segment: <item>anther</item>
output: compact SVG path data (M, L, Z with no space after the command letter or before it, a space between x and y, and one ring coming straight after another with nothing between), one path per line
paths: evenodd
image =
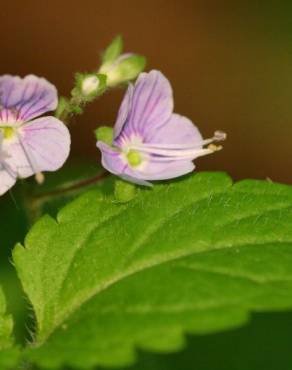
M221 145L209 144L207 148L213 152L219 151L222 150L223 147Z
M225 132L221 131L217 130L219 131L215 131L214 134L214 141L222 141L226 140L227 136L227 134Z

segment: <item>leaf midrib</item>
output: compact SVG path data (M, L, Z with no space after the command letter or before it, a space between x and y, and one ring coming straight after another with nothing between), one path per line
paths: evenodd
M92 291L87 298L83 299L82 302L78 299L75 304L74 299L71 303L74 309L66 312L66 315L60 317L60 319L54 321L54 328L44 336L38 344L40 344L53 334L72 314L98 294L109 288L113 285L120 282L126 278L140 272L154 267L161 264L172 262L178 259L187 257L196 254L211 252L215 250L222 250L226 248L219 247L221 248L212 248L207 250L195 251L180 251L185 253L178 253L171 256L169 253L166 260L161 259L154 263L153 260L150 264L145 263L140 266L138 265L134 268L127 271L122 274L119 274L99 285L98 289ZM283 203L267 210L265 209L259 213L255 210L250 214L240 218L235 218L232 222L228 221L227 224L244 220L255 216L259 216L275 211L284 210L292 208L292 205L286 206L283 207ZM163 224L173 217L176 216L186 208L190 207L194 204L201 202L209 198L211 195L205 196L205 193L202 198L198 198L194 201L184 206L177 210L166 219L162 221ZM217 196L226 192L226 188L212 194ZM146 237L146 240L162 226L159 223L159 227L155 228L153 232ZM277 240L263 243L261 244L264 245L281 241ZM121 212L114 216L117 216L126 211L129 207L125 207ZM229 249L234 247L234 245L226 247ZM247 192L239 191L248 195L250 194ZM220 224L220 228L224 227L224 224ZM290 243L286 239L283 243ZM253 242L250 244L254 245L258 243ZM99 228L99 224L95 230ZM206 241L205 245L209 245ZM205 242L199 241L203 244ZM144 244L142 243L139 248ZM109 220L105 220L106 223ZM263 195L259 193L258 195Z

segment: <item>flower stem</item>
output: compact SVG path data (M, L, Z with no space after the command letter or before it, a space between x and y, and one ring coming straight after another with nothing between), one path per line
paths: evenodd
M95 176L91 178L84 180L83 180L72 185L54 190L34 196L34 198L38 200L55 196L72 192L94 184L97 183L107 177L110 174L107 172L102 172L102 173Z

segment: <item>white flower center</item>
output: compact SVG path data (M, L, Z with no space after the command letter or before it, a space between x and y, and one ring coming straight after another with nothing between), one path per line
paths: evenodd
M133 148L137 147L135 146L139 146L143 145L142 139L138 136L134 135L136 136L133 136L129 139L124 140L121 145L122 157L124 161L132 167L137 169L138 168L144 167L145 165L148 161L149 155Z

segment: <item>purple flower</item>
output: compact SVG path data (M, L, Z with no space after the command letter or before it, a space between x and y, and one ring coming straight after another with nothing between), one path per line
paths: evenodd
M66 126L60 121L52 116L37 118L45 113L56 109L58 102L57 91L55 87L46 80L33 75L29 75L22 79L16 76L5 75L0 78L0 195L3 194L15 184L17 178L25 178L43 171L54 171L58 169L63 165L69 154L70 146L70 135Z
M97 141L97 147L102 151L102 164L110 172L132 182L144 185L152 185L146 180L164 180L178 177L193 171L195 167L192 161L196 158L211 153L222 148L210 143L217 141L224 140L227 134L217 131L212 138L204 140L196 126L187 118L173 113L173 96L171 87L169 82L161 72L153 70L149 73L141 73L134 86L130 84L120 108L114 129L113 143L112 147L101 141ZM208 143L207 149L202 147Z

